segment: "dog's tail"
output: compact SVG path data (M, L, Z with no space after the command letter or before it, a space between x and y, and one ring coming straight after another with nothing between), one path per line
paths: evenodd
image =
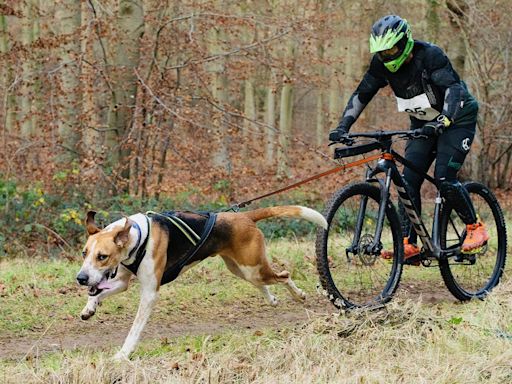
M316 224L325 229L327 229L328 225L326 220L322 214L312 209L301 206L278 206L272 207L258 209L243 213L255 222L264 219L272 217L302 218Z

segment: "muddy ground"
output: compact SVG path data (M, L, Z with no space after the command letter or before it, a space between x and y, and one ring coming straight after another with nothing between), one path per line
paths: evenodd
M192 311L185 316L180 315L152 316L143 332L142 340L157 340L164 342L180 336L195 335L212 335L241 330L256 331L263 328L279 329L285 327L299 326L308 322L311 317L336 313L336 309L327 299L316 292L311 292L308 296L305 304L300 304L284 298L275 308L265 303L263 299L259 302L239 303L235 305L212 308L208 315L196 316ZM19 360L28 359L52 352L72 351L77 349L95 351L121 346L131 326L135 313L109 314L102 314L100 306L96 315L88 321L81 321L78 315L65 321L59 319L51 323L49 327L32 333L28 336L18 337L14 335L0 335L0 359ZM457 302L442 285L431 286L415 284L402 284L397 294L401 296L420 299L427 305L433 305L445 302Z

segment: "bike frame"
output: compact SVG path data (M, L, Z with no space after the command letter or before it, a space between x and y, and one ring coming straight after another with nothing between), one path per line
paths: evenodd
M436 180L432 177L418 168L412 163L404 158L399 154L391 149L391 140L386 144L381 157L373 169L369 168L366 175L366 182L379 182L381 189L381 200L379 206L378 218L373 243L369 245L366 251L376 255L381 253L381 237L384 223L386 207L390 204L390 187L392 182L397 189L399 198L414 229L420 238L424 246L423 253L428 258L440 259L460 255L460 245L452 246L446 249L441 249L440 240L439 217L443 203L438 191L435 201L434 215L432 229L432 237L428 232L418 209L415 205L407 189L405 181L398 169L396 163L397 161L407 167L420 174L427 180L437 186ZM368 197L363 197L361 201L357 219L354 238L351 246L347 251L352 251L357 249L359 242L365 215ZM382 173L386 174L384 179L375 178L375 176Z

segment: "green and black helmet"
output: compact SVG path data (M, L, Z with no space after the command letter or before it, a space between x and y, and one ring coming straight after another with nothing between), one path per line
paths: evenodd
M377 53L377 56L383 63L389 71L396 72L406 60L413 48L414 44L410 27L406 20L396 15L389 15L381 18L373 25L370 37L370 53Z

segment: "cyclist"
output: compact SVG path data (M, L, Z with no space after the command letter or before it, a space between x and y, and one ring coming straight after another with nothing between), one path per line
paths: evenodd
M380 88L390 85L396 97L399 111L408 113L410 117L411 129L420 129L421 135L407 143L404 157L426 172L435 159L435 169L434 173L441 195L455 210L466 225L467 233L461 249L466 253L476 253L485 243L489 237L483 223L479 222L468 193L457 179L457 173L461 167L473 141L477 118L478 104L456 72L444 52L438 47L430 43L412 39L410 27L406 20L396 15L389 15L381 18L373 25L370 37L370 52L374 54L368 70L347 104L337 128L329 133L329 141L343 141L350 128L363 110ZM406 260L419 254L420 250L416 244L417 236L401 205L401 212L404 222L404 256ZM416 207L421 211L420 188L425 178L405 166L404 176L410 194ZM392 258L392 251L383 250L382 258Z

